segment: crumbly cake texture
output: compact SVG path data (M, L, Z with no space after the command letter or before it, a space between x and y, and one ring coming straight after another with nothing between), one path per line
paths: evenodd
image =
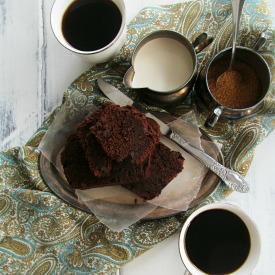
M101 177L108 176L112 169L112 161L107 155L102 153L103 152L101 147L94 135L90 133L90 127L94 125L98 120L103 110L101 109L95 112L91 115L85 119L84 119L82 123L78 125L77 129L76 134L83 148L90 168L93 172L96 177Z
M146 168L150 168L145 164L150 162L146 159L148 159L159 140L160 132L159 125L153 120L149 118L130 106L122 107L112 104L108 104L108 105L97 111L85 119L78 127L76 133L84 149L86 157L90 168L96 177L104 177L109 176L112 172L112 170L117 168L117 162L121 162L127 159L127 164L130 160L133 164L132 169L137 169L141 172L140 166L144 171L144 177L147 175ZM103 134L97 133L99 135L94 135L95 128L102 129ZM132 123L128 132L123 130L129 123ZM142 162L135 160L137 156L142 157ZM133 146L134 141L137 139L137 135L139 138L139 142ZM140 129L140 120L144 125L143 129ZM115 148L117 147L123 147L126 151L121 151L121 148ZM141 149L140 152L137 151L139 145ZM111 153L105 149L110 148ZM121 119L126 116L129 119ZM135 168L135 164L139 166L139 168ZM137 124L137 129L133 130ZM104 128L100 126L104 124ZM132 134L128 133L132 130ZM103 142L105 146L101 146ZM121 156L117 156L120 152ZM137 132L139 128L140 133Z
M78 125L76 133L69 138L61 155L61 160L66 178L72 188L77 189L85 189L116 185L121 185L130 190L145 200L149 200L159 195L165 186L182 171L184 159L180 153L172 151L166 146L159 142L160 136L160 132L159 125L154 121L130 106L121 107L113 104L108 104L85 119Z
M167 185L169 183L183 170L183 164L184 160L182 156L179 152L171 151L168 147L161 143L158 143L152 155L151 163L153 163L150 176L140 182L132 184L126 184L122 186L146 200L150 200L160 195L161 192Z
M131 162L129 158L124 160L123 162L119 162L113 163L113 169L111 175L104 177L97 177L90 168L85 156L84 150L77 136L78 135L73 134L69 139L64 149L61 154L61 160L66 178L70 185L74 189L87 189L91 188L109 186L126 184L124 183L129 182L139 182L143 179L149 176L151 164L151 158L149 158L141 165L135 165Z
M121 107L114 104L107 104L102 110L102 112L97 121L89 130L97 139L105 153L112 159L119 162L130 156L133 163L140 164L144 162L152 152L155 146L159 141L160 132L158 126L158 132L148 121L146 116L131 106L127 106Z

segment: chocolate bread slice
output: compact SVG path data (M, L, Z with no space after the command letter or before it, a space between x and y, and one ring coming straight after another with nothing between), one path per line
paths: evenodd
M148 148L148 139L143 142L142 137L136 145L135 140L131 135L123 134L124 128L128 127L126 123L124 126L121 119L117 121L117 117L105 117L106 111L110 116L110 112L116 111L116 116L127 115L132 114L132 119L131 130L135 126L134 121L140 122L139 118L141 113L131 107L130 111L122 107L112 104L111 104L97 111L87 118L78 126L77 135L84 149L86 157L90 168L97 177L106 177L110 174L116 162L120 162L126 159L133 161L133 169L135 169L134 165L141 165L144 172L144 177L146 177L146 164L148 161L145 162L154 149L156 142L159 138L159 132L160 134L159 126L155 121L149 118L142 117L142 123L145 123L145 127L149 129L153 137ZM143 153L143 159L137 162L133 160L132 156L137 154L138 148L140 148ZM101 143L94 133L96 132L98 135L101 128L106 133L101 136ZM101 146L104 142L105 148L110 147L112 152L107 151ZM117 156L114 159L113 150L116 147ZM99 123L100 117L104 115L105 119L104 124L102 119ZM140 137L145 136L143 132L139 132ZM121 151L120 147L126 147L123 149L127 151ZM108 137L104 136L109 130ZM136 148L131 149L135 143ZM144 151L143 148L146 148L146 156ZM102 122L105 127L101 127ZM119 152L123 155L118 156ZM136 133L139 129L135 129ZM118 127L113 126L118 124ZM94 127L93 132L91 129Z
M131 106L126 106L122 107L112 104L107 104L104 108L96 123L90 127L90 130L100 144L104 152L112 159L118 162L130 157L132 162L138 165L144 162L151 154L159 140L160 130L153 127L151 123L148 122L146 116Z
M91 115L86 118L78 125L77 129L76 134L84 150L87 161L89 165L90 169L96 177L101 177L108 176L112 170L111 159L104 154L100 145L94 136L90 132L90 127L94 125L98 121L99 117L103 111L103 109L99 109Z
M152 155L151 160L151 171L150 176L145 179L141 181L130 184L124 184L123 186L145 200L150 200L160 195L162 190L183 170L184 159L180 153L171 150L165 145L159 142Z

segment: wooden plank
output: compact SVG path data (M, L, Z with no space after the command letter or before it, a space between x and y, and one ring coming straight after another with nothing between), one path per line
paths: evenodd
M10 0L8 1L0 1L1 18L0 29L1 36L0 43L0 51L1 55L0 64L1 71L0 76L1 93L0 102L0 113L1 121L0 128L5 130L0 131L1 148L5 148L17 144L21 144L30 137L32 133L37 127L40 113L39 110L41 96L38 89L39 85L40 66L38 61L40 54L40 46L37 37L39 37L40 26L38 23L38 13L36 12L39 7L41 1L24 1Z

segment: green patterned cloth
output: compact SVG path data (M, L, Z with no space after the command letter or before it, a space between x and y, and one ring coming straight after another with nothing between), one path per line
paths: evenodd
M108 274L130 261L180 229L188 213L181 213L173 217L149 221L140 221L119 233L113 232L98 222L95 216L81 211L65 203L50 191L40 175L38 145L60 109L60 105L45 121L25 146L13 148L0 153L0 274ZM169 29L182 33L191 41L199 34L205 31L216 38L210 46L197 56L201 67L212 55L231 44L232 23L231 18L231 2L218 0L206 1L199 0L180 4L143 9L131 22L128 28L127 43L115 61L93 67L73 82L64 95L64 100L76 90L84 94L87 100L99 105L105 100L93 81L101 76L108 78L123 91L133 98L138 99L134 92L125 90L121 82L123 76L128 67L131 54L137 42L152 30ZM245 175L252 161L254 149L274 128L275 122L274 62L275 48L272 17L265 2L260 0L247 0L243 9L239 42L243 46L252 47L262 31L268 35L268 41L261 53L270 66L273 78L273 83L264 105L255 116L230 122L222 119L213 129L207 131L210 136L223 144L223 152L227 166ZM207 114L198 112L190 97L182 105L167 110L177 117L191 110L196 112L198 122L203 125ZM222 183L215 194L207 199L204 203L220 200L232 192Z

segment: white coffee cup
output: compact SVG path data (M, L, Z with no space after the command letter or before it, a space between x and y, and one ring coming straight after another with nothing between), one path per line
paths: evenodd
M224 203L212 203L214 204L205 205L201 207L196 210L188 217L183 226L180 235L179 241L179 245L180 255L185 266L187 270L187 274L197 275L201 275L212 274L207 271L203 271L194 264L191 260L187 250L187 239L186 237L191 227L192 222L196 217L197 221L205 212L215 210L226 210L234 214L242 220L249 233L250 241L250 248L246 258L242 264L236 269L227 273L222 273L220 274L243 275L250 275L256 266L260 256L261 244L259 232L256 225L250 217L239 208L230 204ZM207 254L208 252L206 248L203 253ZM228 258L233 256L228 253ZM205 228L201 228L202 232ZM191 258L195 256L193 255Z
M64 36L62 29L62 23L63 17L65 13L68 8L72 3L80 0L55 0L51 12L51 26L54 34L58 41L67 49L88 61L95 64L98 63L102 63L110 60L116 56L122 47L126 39L126 16L125 5L123 0L111 0L118 8L121 14L122 18L121 26L116 36L110 43L103 47L95 50L89 51L80 50L74 47L68 42Z

